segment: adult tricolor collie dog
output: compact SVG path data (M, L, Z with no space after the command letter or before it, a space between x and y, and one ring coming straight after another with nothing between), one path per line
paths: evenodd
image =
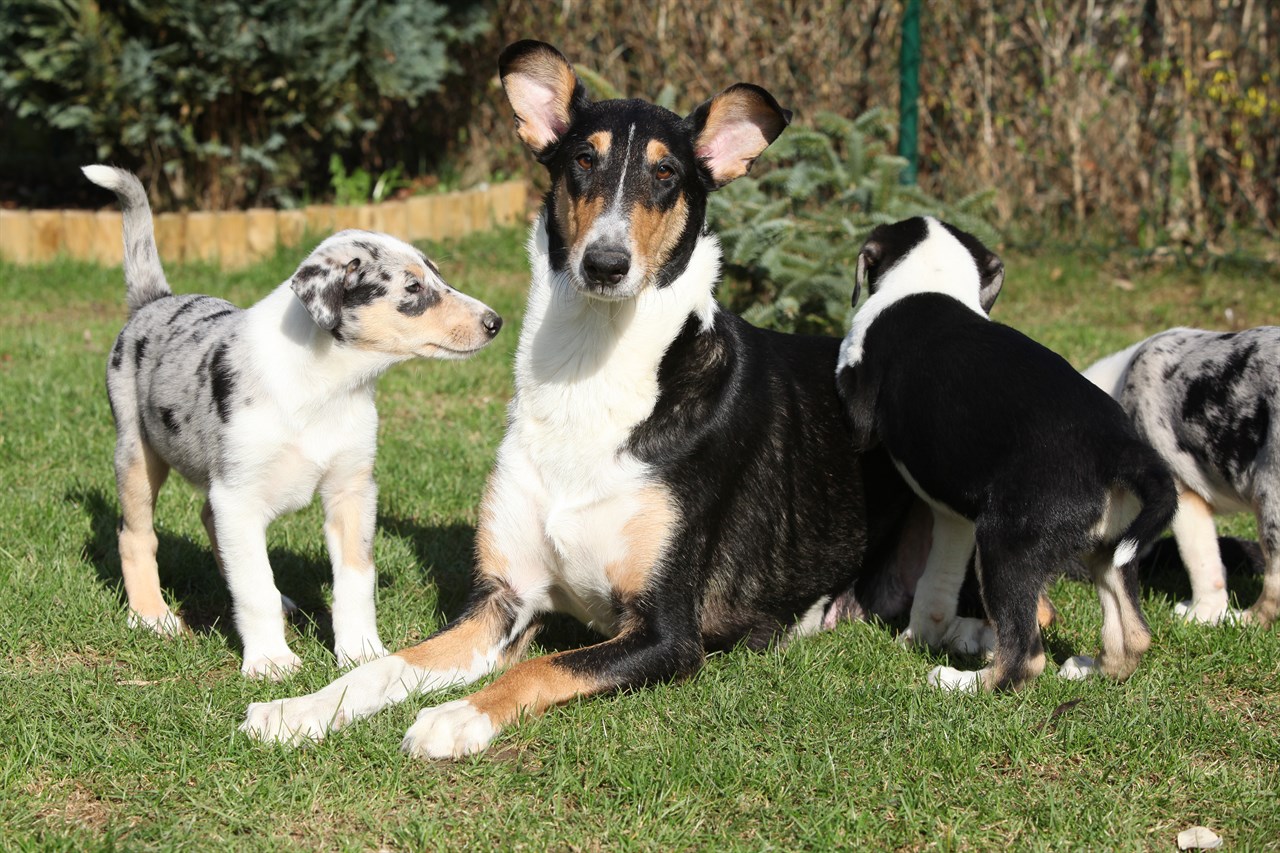
M956 617L956 600L976 541L976 565L984 606L995 629L995 657L990 667L973 673L940 667L929 676L932 683L952 689L1014 688L1041 673L1045 660L1037 617L1037 599L1046 582L1078 556L1090 567L1104 611L1100 670L1118 679L1130 675L1150 642L1137 597L1136 557L1166 526L1176 506L1172 480L1160 458L1138 435L1122 410L1060 357L1015 330L987 319L1003 283L1003 264L974 237L933 218L919 217L874 229L861 251L856 268L857 287L869 286L870 297L857 314L841 350L837 376L860 447L882 444L906 480L934 512L932 547L912 605L909 629L912 638L930 645L954 644L958 634L981 629L979 621ZM1070 660L1067 675L1092 670L1092 660Z
M753 328L715 303L721 251L704 223L708 193L744 174L790 119L766 90L745 83L730 87L683 118L640 100L590 101L566 58L547 44L522 40L502 52L499 71L522 138L550 174L551 188L529 242L533 280L518 348L508 426L480 511L474 591L464 615L424 642L348 673L314 695L250 705L243 730L265 739L314 738L416 692L476 681L503 666L508 670L477 693L421 712L402 744L414 756L446 757L481 751L504 726L566 700L686 676L699 668L707 651L745 642L754 646L820 628L849 611L866 539L862 473L832 380L839 340L786 335ZM570 612L608 638L596 645L519 662L545 613Z

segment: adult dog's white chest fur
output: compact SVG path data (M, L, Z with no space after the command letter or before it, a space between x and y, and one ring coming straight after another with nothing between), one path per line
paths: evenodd
M535 527L545 546L543 558L523 572L514 566L515 581L525 595L545 594L556 609L566 610L607 633L612 629L611 591L604 567L621 556L625 546L621 528L644 506L644 491L654 483L650 467L625 449L633 430L653 412L659 393L658 371L664 355L692 313L708 328L716 311L711 289L718 277L720 251L715 237L701 236L685 272L664 289L647 288L633 299L611 302L582 295L564 275L551 271L545 229L540 219L534 226L529 245L532 284L516 357L515 392L486 510L505 521L494 525L497 530Z

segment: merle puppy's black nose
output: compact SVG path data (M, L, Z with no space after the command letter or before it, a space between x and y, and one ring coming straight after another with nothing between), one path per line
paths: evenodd
M583 260L583 269L585 277L593 284L602 286L618 284L629 271L630 259L628 252L607 249L605 250L590 250L585 253Z
M496 313L492 311L488 311L481 319L481 324L490 338L496 336L500 330L503 324L502 318Z

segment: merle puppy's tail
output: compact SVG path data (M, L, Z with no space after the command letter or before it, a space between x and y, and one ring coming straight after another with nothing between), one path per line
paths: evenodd
M124 269L127 290L127 304L131 315L147 304L172 292L167 282L156 247L151 212L146 193L138 179L127 171L104 165L90 165L82 168L83 174L94 183L116 193L123 212Z
M1139 513L1120 536L1113 557L1113 564L1118 568L1132 561L1170 525L1177 508L1177 494L1171 474L1156 452L1144 444L1136 443L1120 455L1118 480L1140 500L1141 506Z

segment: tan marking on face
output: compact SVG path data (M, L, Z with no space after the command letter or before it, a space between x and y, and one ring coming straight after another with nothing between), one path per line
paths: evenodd
M373 566L372 550L373 546L372 530L363 517L366 504L363 496L353 493L346 493L329 500L325 525L326 533L338 542L343 565L358 570L370 570ZM373 469L369 468L356 475L352 482L363 484L371 483Z
M563 180L555 189L557 227L568 248L572 251L590 230L592 225L604 210L604 197L598 197L591 199L572 199L568 192Z
M670 155L670 150L666 144L656 139L651 139L646 146L646 157L648 165L652 166L657 164L662 158Z
M523 661L513 667L491 684L467 698L477 710L488 715L495 728L501 728L515 721L522 713L536 715L555 705L564 703L580 696L587 696L602 692L605 686L602 682L555 663L564 653Z
M621 533L627 555L621 559L607 564L604 569L613 592L624 604L635 599L648 584L654 568L668 546L676 516L673 499L664 487L653 486L639 492L637 510L623 526Z
M443 293L439 302L416 317L409 317L398 310L389 295L345 314L352 322L343 326L343 334L349 336L353 344L359 348L402 357L428 357L445 355L445 351L470 352L485 346L490 339L480 322L482 313L473 303L464 302L451 293Z
M631 229L634 248L633 263L639 263L647 276L660 269L667 263L683 232L688 219L688 207L685 199L682 195L668 212L638 204L634 207L631 217Z
M406 268L406 273L420 281L426 281L426 271L424 267L417 265L411 265Z
M594 148L598 155L602 157L606 156L611 146L612 136L611 131L603 130L594 133L587 138L587 142Z
M1037 604L1037 622L1042 629L1048 627L1056 622L1058 617L1058 612L1050 599L1046 595L1040 594Z

